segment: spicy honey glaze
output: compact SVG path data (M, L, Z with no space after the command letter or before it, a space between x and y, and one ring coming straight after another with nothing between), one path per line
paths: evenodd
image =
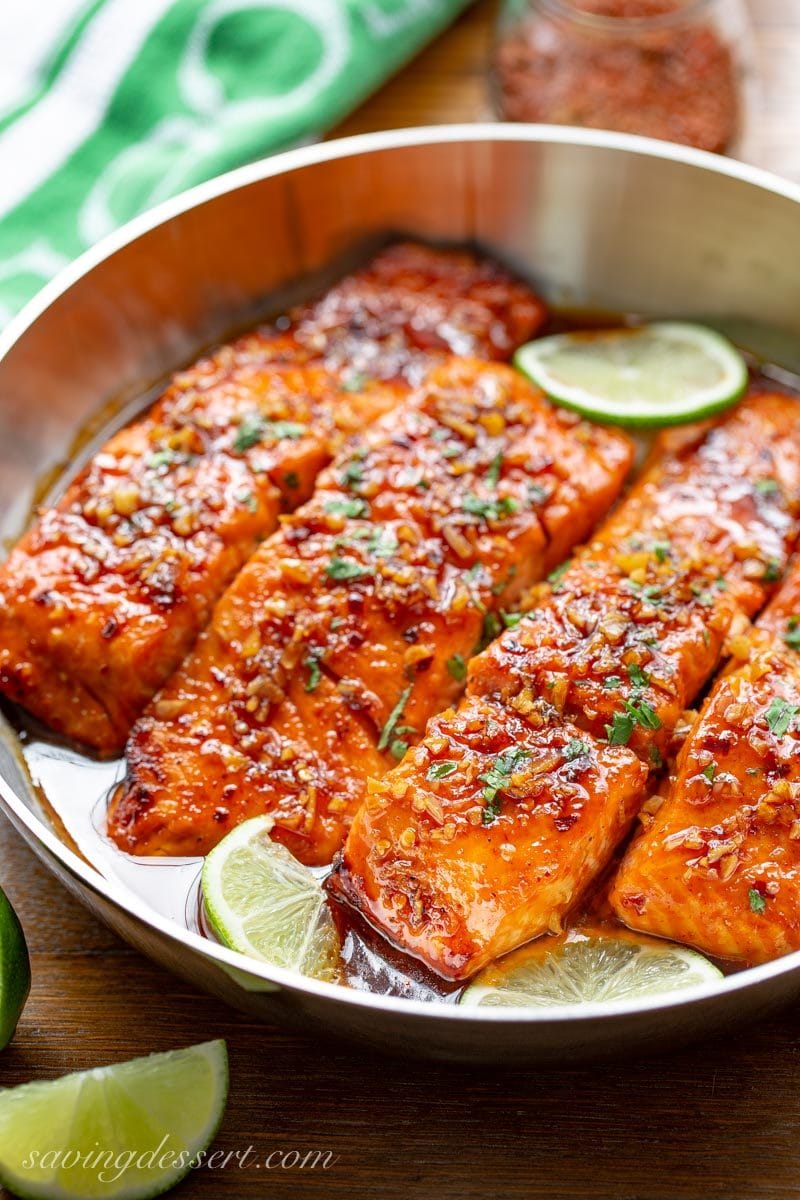
M100 760L55 737L23 712L4 702L1 738L7 746L13 743L29 782L28 804L39 809L64 842L109 880L124 887L142 905L196 933L215 940L204 914L200 883L203 858L136 857L121 852L106 834L106 808L110 797L123 778L125 759ZM341 944L342 986L407 999L454 1004L466 985L448 981L387 942L353 909L329 898ZM589 926L595 932L619 933L624 928L611 911L607 899L608 887L629 840L625 840L609 867L565 923L563 934ZM725 974L746 968L712 959ZM331 868L313 868L313 873L324 882Z
M0 700L0 743L5 754L15 757L22 770L13 773L23 780L26 803L41 814L63 841L108 879L124 887L141 905L189 929L214 939L204 917L200 886L202 858L144 858L125 854L107 837L106 806L125 773L124 758L96 758L48 730L15 705ZM390 945L352 909L330 900L341 943L342 985L385 995L435 1002L455 1003L465 986L442 979L419 962ZM623 928L607 904L608 883L625 846L619 848L615 861L568 920L564 931L588 926L613 933ZM87 456L87 449L97 445L122 423L119 413L109 413L102 429L96 419L90 432L76 438L77 457L41 484L38 495L42 504L60 495ZM553 314L544 333L629 326L640 323L633 315L561 310ZM799 394L800 382L791 372L749 356L753 387ZM126 421L150 404L156 389L149 389L138 405L125 405ZM715 964L728 974L744 967L719 961ZM331 868L313 869L323 881Z

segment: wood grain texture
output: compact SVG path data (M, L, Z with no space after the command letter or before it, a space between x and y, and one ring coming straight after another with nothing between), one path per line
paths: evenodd
M800 1013L795 1009L724 1042L712 1041L682 1052L590 1070L492 1072L393 1062L257 1025L150 964L104 929L56 884L3 821L0 825L0 878L24 923L32 954L34 987L16 1039L0 1058L0 1084L8 1085L220 1036L227 1038L231 1059L231 1097L217 1147L241 1151L251 1144L262 1160L273 1150L331 1150L339 1159L327 1170L236 1169L196 1171L174 1195L212 1200L281 1196L400 1200L516 1200L786 1200L800 1195ZM494 5L481 3L337 131L341 134L421 123L475 119L488 113L483 72ZM764 97L758 120L759 162L800 179L800 4L795 0L753 0Z

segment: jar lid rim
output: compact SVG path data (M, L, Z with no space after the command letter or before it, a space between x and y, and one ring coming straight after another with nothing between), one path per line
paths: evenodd
M676 7L651 15L631 16L604 14L580 8L573 0L538 0L540 9L553 15L568 19L572 23L582 25L586 28L618 35L623 29L627 31L642 32L666 28L682 24L698 15L705 9L711 6L712 0L674 0Z

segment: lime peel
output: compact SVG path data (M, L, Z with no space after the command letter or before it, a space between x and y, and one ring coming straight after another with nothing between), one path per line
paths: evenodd
M16 913L4 893L0 889L0 1049L4 1049L13 1036L28 997L31 981L30 962L24 933Z
M486 1007L529 1007L544 1008L587 1003L612 1003L666 994L703 984L722 977L719 969L697 952L676 944L621 934L609 935L573 933L566 938L543 938L490 965L467 987L459 1002L464 1005Z
M201 885L206 917L214 934L223 944L248 956L278 967L295 970L307 976L331 982L339 979L339 940L325 894L318 879L283 846L269 837L274 822L269 815L250 819L233 830L208 854L203 867Z
M560 334L527 343L515 353L514 363L556 403L599 421L637 427L655 427L682 423L712 416L736 403L748 386L748 370L742 355L724 336L705 326L688 322L666 321L630 328Z
M224 1113L228 1090L228 1065L225 1041L217 1040L175 1051L155 1054L114 1065L73 1073L52 1081L31 1083L0 1091L0 1182L17 1196L48 1200L84 1200L88 1197L112 1197L116 1200L146 1200L172 1188L189 1172L216 1135Z

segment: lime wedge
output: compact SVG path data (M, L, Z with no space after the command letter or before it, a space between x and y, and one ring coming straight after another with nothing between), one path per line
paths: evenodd
M24 934L17 915L4 893L0 889L0 1049L4 1048L12 1038L21 1015L30 989L31 978L29 957Z
M36 1082L0 1091L0 1182L18 1196L55 1200L96 1197L132 1200L160 1195L184 1177L217 1132L225 1108L228 1086L226 1043L219 1040L172 1052L156 1054L112 1066L74 1073L53 1081Z
M268 815L246 821L231 832L207 855L202 872L202 890L206 915L213 931L222 943L249 956L322 980L335 981L339 974L339 942L332 916L320 883L310 870L298 862L284 846L270 839L272 820Z
M543 938L491 965L478 975L460 998L461 1004L485 1007L547 1007L585 1003L609 1003L668 993L709 982L721 977L721 972L707 960L695 952L673 944L630 937L572 933L566 938Z
M555 402L599 421L632 426L656 426L677 424L702 418L723 410L739 399L747 387L748 375L744 358L725 337L704 326L681 322L662 322L636 328L562 334L527 343L515 355L515 364Z

